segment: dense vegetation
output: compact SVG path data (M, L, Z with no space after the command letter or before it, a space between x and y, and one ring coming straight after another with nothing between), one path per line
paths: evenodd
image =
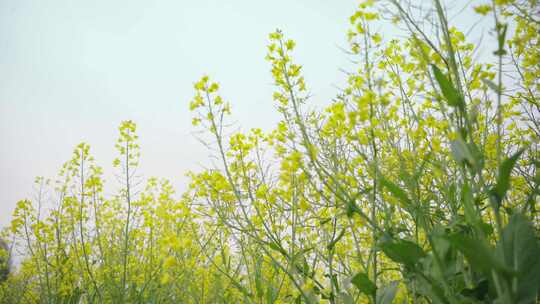
M228 126L231 106L219 93L219 85L206 76L194 84L195 95L189 106L194 115L193 123L218 160L214 168L190 173L190 189L178 199L169 181L150 177L143 188L137 186L136 173L140 155L135 123L122 122L116 147L119 156L113 164L123 185L112 197L104 194L101 168L95 162L86 143L79 144L54 181L38 177L38 201L20 200L3 237L9 244L0 257L2 269L0 297L2 303L458 303L537 303L540 283L539 207L540 161L539 140L540 132L540 9L538 0L496 0L465 8L483 24L489 24L484 39L482 57L470 40L448 22L450 11L439 2L413 1L411 5L398 1L362 1L350 19L351 28L347 35L354 69L347 73L347 84L324 110L313 109L302 69L291 57L296 44L279 31L270 34L267 57L275 83L274 101L282 119L273 131L234 132ZM8 258L16 249L25 252L22 261L8 274ZM374 30L382 25L395 28L395 37L386 37Z

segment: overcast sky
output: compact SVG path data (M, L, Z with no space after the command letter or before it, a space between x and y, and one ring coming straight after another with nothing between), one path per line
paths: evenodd
M348 27L348 18L355 8L355 0L305 0L301 1L279 0L266 1L238 0L111 1L107 0L80 1L66 0L0 0L0 227L7 224L18 199L33 198L33 181L35 176L55 177L62 164L70 158L74 146L83 140L91 145L91 152L105 169L109 184L116 185L114 179L110 179L115 151L113 147L120 121L130 119L138 124L142 153L141 172L145 177L156 176L171 179L179 190L184 189L186 170L198 170L207 161L209 152L193 137L188 103L193 94L193 82L206 73L221 83L223 96L232 103L234 118L243 129L254 127L269 129L278 119L271 97L273 87L268 63L264 60L268 33L279 27L297 42L296 60L303 65L306 79L315 99L322 102L329 101L336 92L334 86L343 83L344 76L338 69L347 66L348 58L339 48L346 45L345 33Z
M208 161L208 150L194 138L188 105L193 93L193 83L206 73L221 84L223 97L232 103L234 119L243 130L253 127L270 129L279 119L271 98L273 89L269 64L264 60L269 33L279 28L296 41L295 59L302 67L315 104L328 104L336 93L336 86L344 85L345 77L339 69L350 69L350 59L340 48L345 47L349 16L354 12L357 0L143 0L0 0L0 227L7 225L17 200L34 197L33 181L36 176L55 177L62 164L70 158L74 146L83 141L91 144L91 152L103 168L110 190L116 187L111 164L116 155L114 144L119 123L130 118L137 123L142 153L140 173L145 178L155 176L171 179L180 193L188 183L184 175L189 170L200 170ZM451 17L451 22L466 31L478 18L469 7L458 20Z

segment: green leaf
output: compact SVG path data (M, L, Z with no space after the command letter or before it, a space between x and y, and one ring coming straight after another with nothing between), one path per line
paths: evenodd
M463 253L471 266L472 267L482 272L489 277L492 275L492 271L495 270L500 272L511 273L510 269L504 266L504 265L494 254L494 249L484 240L471 237L460 233L449 235L448 239L456 249Z
M403 203L404 207L408 207L412 206L412 202L409 198L405 191L399 187L399 186L388 180L385 177L381 176L380 179L381 184L394 196L400 200Z
M466 163L472 166L474 166L475 163L473 155L470 150L466 143L460 138L451 141L451 151L454 158L458 163Z
M502 163L500 167L496 185L495 185L491 191L491 193L494 197L497 203L497 208L501 204L510 186L510 179L511 173L519 158L524 151L524 149L521 149L509 158L505 159Z
M347 217L351 218L356 210L356 205L354 201L348 201L346 205L346 213Z
M497 26L498 30L499 28L498 35L498 50L493 53L498 56L502 56L506 54L506 49L505 51L504 46L507 30L508 25L506 24L502 24L498 23Z
M474 206L474 198L470 188L468 184L466 183L465 183L462 188L462 195L461 199L463 203L463 206L465 217L468 223L474 226L477 226L480 220L479 214L477 212L475 207Z
M357 273L351 280L351 282L360 292L365 294L369 296L374 295L375 295L377 289L375 284L370 280L367 274L363 273Z
M261 298L264 294L263 285L263 278L261 270L262 268L262 258L259 257L256 261L255 274L255 279L254 277L256 290L257 297Z
M266 297L266 303L270 304L275 302L277 299L277 289L270 284L267 286Z
M377 290L376 299L376 303L381 304L391 304L393 301L396 294L399 282L397 281L392 281L386 286L382 288Z
M502 234L502 238L498 245L498 253L504 255L505 264L517 274L513 285L513 292L516 298L514 299L515 303L534 303L540 288L540 245L533 226L529 220L523 215L516 213L510 219L509 223L504 228Z
M268 242L268 245L270 248L279 252L286 257L288 256L287 252L285 251L281 245L273 242Z
M460 293L465 296L471 298L479 300L483 300L487 297L489 289L489 284L488 280L484 279L482 279L472 288L464 288Z
M393 240L382 242L380 245L381 250L391 259L396 262L409 266L414 266L418 261L418 260L426 255L422 248L415 243L404 239L400 239L398 240Z
M432 273L425 276L417 276L414 280L415 292L428 298L432 304L449 304L445 295L444 291L440 285L440 279L437 279L439 275L434 275ZM435 262L433 260L429 262L432 264ZM431 256L430 259L434 259Z
M445 98L450 106L455 107L459 107L460 109L464 109L464 103L463 99L459 93L450 81L442 72L437 66L432 64L433 73L438 83L442 93Z

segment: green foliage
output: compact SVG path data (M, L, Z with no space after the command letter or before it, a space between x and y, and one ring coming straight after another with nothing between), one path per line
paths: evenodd
M357 273L351 280L352 285L353 284L357 287L360 292L371 296L376 294L377 289L375 284L370 280L368 275L365 273Z
M502 163L499 169L499 171L496 184L491 191L491 193L494 197L498 207L501 204L506 194L510 187L510 179L512 171L517 162L519 158L526 149L521 149L513 155Z
M409 267L413 267L421 258L425 256L425 253L420 246L413 242L407 240L401 239L396 240L384 241L380 244L381 249L391 260Z
M436 80L440 88L443 95L447 101L449 105L453 107L457 107L463 110L465 106L464 103L463 98L451 82L447 76L443 74L441 70L435 65L432 65L433 72Z
M10 272L10 258L9 249L6 243L1 239L0 240L0 283L6 281Z
M140 157L136 125L131 121L121 122L116 148L118 156L113 163L121 187L110 195L104 192L103 170L95 162L86 143L79 144L55 181L37 178L37 201L21 200L3 237L26 254L20 265L0 286L0 303L373 303L537 303L540 290L539 196L540 192L539 116L540 112L540 21L532 14L538 1L502 1L474 6L474 12L493 18L494 58L477 58L474 45L446 17L453 11L438 0L417 6L393 0L376 2L362 0L350 19L349 52L355 65L347 74L347 83L326 108L308 110L311 97L300 65L292 60L296 43L279 30L270 34L267 56L275 86L273 97L282 119L273 130L230 131L228 118L232 115L230 103L221 96L219 84L206 75L194 84L195 96L189 104L194 126L206 134L204 138L219 161L211 168L189 173L189 189L178 198L170 182L150 177L143 189L136 173ZM386 38L373 29L394 23L401 34ZM54 202L45 200L43 193L55 193Z
M540 282L540 244L535 230L531 223L526 217L516 212L510 219L509 222L502 232L501 239L497 245L499 258L504 261L505 265L511 268L511 272L507 279L511 287L511 298L518 303L532 303L537 299Z

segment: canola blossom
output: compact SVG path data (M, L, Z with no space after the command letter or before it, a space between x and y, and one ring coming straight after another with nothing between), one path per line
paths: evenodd
M311 107L310 87L294 57L296 42L279 30L269 34L266 57L275 87L271 98L281 118L274 129L239 131L230 127L234 103L221 95L219 82L206 75L194 83L194 98L181 106L191 111L193 129L201 131L216 160L213 167L187 173L190 187L183 193L176 193L170 181L157 178L143 179L136 173L141 155L135 121L122 121L115 146L117 156L111 165L122 185L112 193L104 191L103 171L86 142L78 145L55 179L37 178L38 199L18 201L10 226L2 231L0 247L0 303L375 303L537 303L540 299L540 3L536 0L506 0L480 1L466 8L485 25L490 48L488 56L477 56L478 47L453 25L449 10L442 1L361 1L351 15L346 54L354 64L334 99L321 108ZM382 23L396 28L394 36L376 31ZM9 261L16 251L23 254L18 264Z

